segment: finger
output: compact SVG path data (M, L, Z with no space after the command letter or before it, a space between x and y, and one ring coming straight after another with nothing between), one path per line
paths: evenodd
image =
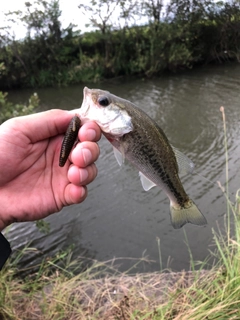
M70 156L71 162L78 167L84 168L93 163L98 159L100 151L98 145L94 142L87 141L79 143L78 143L71 153Z
M95 141L95 142L100 140L101 136L101 130L100 128L95 122L91 121L92 122L88 122L84 124L83 124L79 131L79 140L82 141Z
M77 186L74 184L68 184L66 188L65 189L65 200L67 205L75 204L83 202L86 199L87 195L87 190L86 186Z
M82 185L86 185L90 183L96 178L97 174L97 168L94 164L91 165L85 168L78 168L78 167L73 165L71 166L70 167L68 173L68 178L70 182L78 186Z

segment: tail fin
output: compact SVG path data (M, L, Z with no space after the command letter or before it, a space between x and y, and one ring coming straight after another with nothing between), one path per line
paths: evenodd
M199 210L195 204L190 200L187 207L180 208L176 208L172 205L170 206L171 216L171 220L172 224L175 229L179 229L187 223L191 223L195 225L202 226L207 224L207 220Z

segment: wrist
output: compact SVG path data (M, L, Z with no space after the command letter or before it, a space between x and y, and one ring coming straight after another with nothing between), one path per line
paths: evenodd
M1 218L0 216L0 231L1 233L6 226L7 226Z

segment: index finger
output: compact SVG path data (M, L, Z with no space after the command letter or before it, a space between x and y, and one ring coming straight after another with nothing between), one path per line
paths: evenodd
M95 122L91 121L86 123L85 123L81 126L78 136L80 141L92 141L96 142L100 140L101 136L101 130L100 128Z
M34 143L41 140L47 139L54 136L65 133L69 124L71 120L74 115L73 111L66 111L58 109L53 109L46 111L37 113L25 116L13 118L9 120L9 125L16 129L22 133L28 138L31 143Z

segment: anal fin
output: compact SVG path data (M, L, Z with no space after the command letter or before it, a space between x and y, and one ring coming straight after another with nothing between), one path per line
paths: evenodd
M142 186L145 191L147 191L156 186L156 184L154 183L149 179L141 172L139 172L140 179Z

